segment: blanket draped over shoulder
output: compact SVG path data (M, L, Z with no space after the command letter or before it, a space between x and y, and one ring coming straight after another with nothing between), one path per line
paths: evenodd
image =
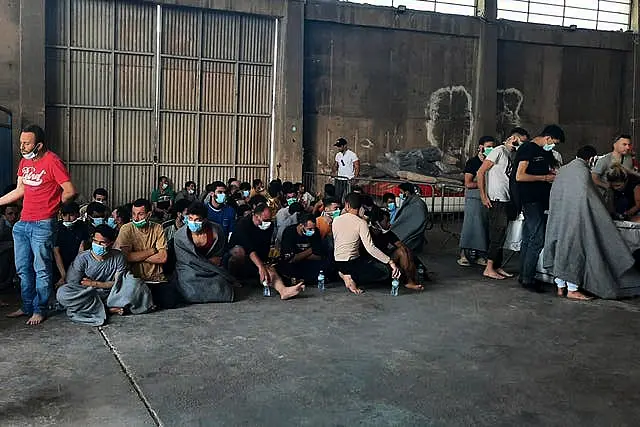
M391 229L405 245L414 252L421 251L425 240L424 235L428 222L428 210L426 205L420 197L411 195L402 204L396 215Z

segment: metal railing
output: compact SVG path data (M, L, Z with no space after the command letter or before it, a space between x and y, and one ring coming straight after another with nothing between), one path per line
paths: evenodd
M464 215L465 189L462 184L448 183L429 183L389 178L380 178L358 177L351 180L343 180L327 174L318 174L310 172L303 172L303 182L307 191L317 194L323 193L324 185L329 183L334 184L336 180L340 180L345 190L342 196L352 191L354 187L360 187L363 192L371 196L377 204L381 204L384 193L392 193L397 197L399 193L398 185L407 182L413 184L421 198L427 206L430 216L428 229L432 229L435 225L450 236L445 242L452 238L459 239L460 230Z

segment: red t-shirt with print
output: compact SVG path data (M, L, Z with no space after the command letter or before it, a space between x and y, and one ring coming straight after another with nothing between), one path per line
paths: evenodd
M24 186L24 192L23 207L21 215L21 221L36 221L54 218L56 216L61 200L62 191L61 184L71 180L69 174L60 158L52 152L47 151L42 158L29 160L23 158L19 164L17 176L22 178Z

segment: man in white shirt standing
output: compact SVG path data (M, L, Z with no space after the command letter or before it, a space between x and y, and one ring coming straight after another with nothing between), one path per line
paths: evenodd
M334 146L338 148L338 152L335 158L334 174L338 173L335 180L336 196L341 200L347 188L349 181L359 176L360 170L360 162L356 154L347 148L347 139L340 137L342 138L338 138Z
M482 203L489 211L489 248L487 264L483 273L485 277L500 280L514 276L502 269L503 257L503 249L508 223L508 205L511 199L510 192L509 178L515 156L514 152L521 143L527 140L527 132L515 127L503 145L495 148L486 156L477 174L478 187Z

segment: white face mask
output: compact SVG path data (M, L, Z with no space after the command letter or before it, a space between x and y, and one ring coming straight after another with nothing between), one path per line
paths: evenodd
M271 225L271 222L269 221L262 221L258 226L259 229L265 231L263 230L267 230Z
M28 153L22 155L23 158L29 160L34 159L37 155L38 151L37 148L34 148L34 150Z

